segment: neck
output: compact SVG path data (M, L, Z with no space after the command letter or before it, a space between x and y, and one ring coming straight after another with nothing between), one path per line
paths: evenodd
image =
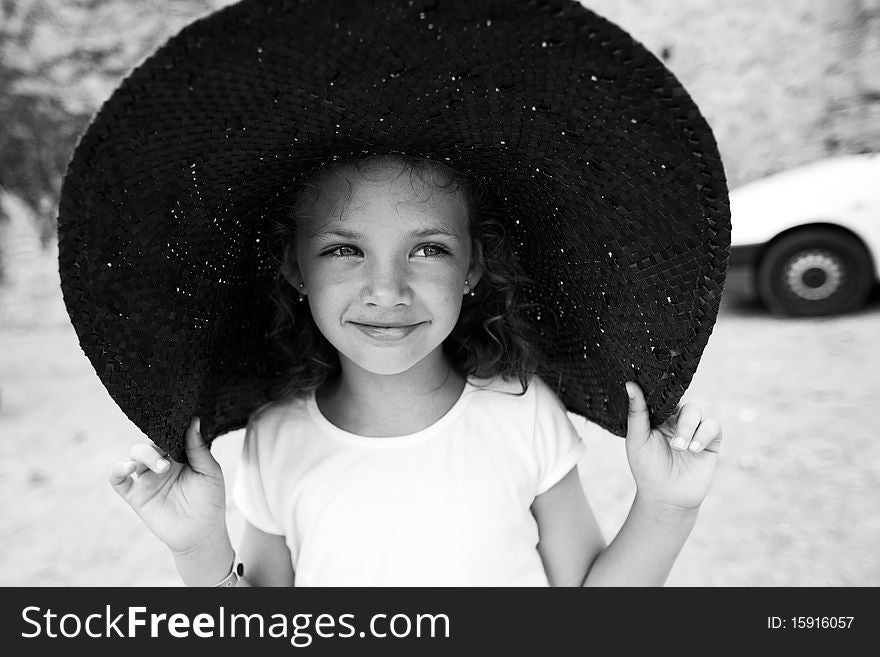
M381 375L364 370L341 355L341 374L318 391L317 400L322 413L334 424L350 432L366 436L384 437L409 434L431 425L446 413L458 400L465 381L454 369L439 347L427 357L405 372L391 375Z

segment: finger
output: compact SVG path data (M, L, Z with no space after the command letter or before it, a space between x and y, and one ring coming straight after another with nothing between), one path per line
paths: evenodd
M136 470L137 464L133 461L121 461L114 464L109 471L108 478L111 485L119 494L124 496L133 484L133 481L130 475Z
M675 431L671 444L674 449L681 450L687 450L702 420L702 410L697 404L691 403L686 403L680 409L677 416Z
M130 451L130 457L132 461L158 474L162 474L168 470L170 466L170 462L154 444L145 442L134 443ZM138 475L145 470L138 468Z
M200 428L200 418L194 417L187 430L185 436L185 446L188 460L192 468L197 472L204 474L215 474L219 469L219 465L213 456L208 445L204 441L201 435Z
M714 418L707 418L701 422L690 443L689 450L693 453L697 453L704 451L719 452L722 435L721 422Z
M627 422L627 439L638 437L644 440L650 435L650 422L648 409L646 401L641 389L635 382L628 381L625 385L629 400L629 404Z

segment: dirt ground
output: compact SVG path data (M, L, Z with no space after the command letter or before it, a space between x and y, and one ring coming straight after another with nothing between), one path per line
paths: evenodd
M804 586L847 587L880 585L880 447L875 416L880 386L880 294L874 294L866 310L849 316L826 319L781 319L772 317L752 299L745 282L732 275L718 321L686 399L699 401L722 421L725 436L719 472L693 533L668 579L668 586ZM57 274L44 261L31 293L0 296L0 538L5 562L0 574L0 586L179 586L169 554L109 486L105 473L113 462L123 457L140 433L113 403L80 350L57 291ZM634 491L621 440L577 419L589 448L581 466L583 482L605 533L611 538L625 515ZM215 451L231 481L241 436L240 431L218 439ZM228 511L234 535L241 522L233 506Z

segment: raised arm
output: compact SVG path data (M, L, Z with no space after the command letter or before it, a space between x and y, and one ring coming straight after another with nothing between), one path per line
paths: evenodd
M178 571L184 583L191 586L208 586L222 579L229 571L234 555L227 530L225 514L225 487L221 468L199 434L198 419L194 419L186 433L185 442L189 464L178 463L163 457L154 444L142 441L131 447L129 460L113 464L109 474L109 480L113 488L132 508L151 531L171 550Z
M641 391L635 384L628 384L630 404L626 442L627 456L637 489L630 512L614 539L605 547L575 469L554 486L536 499L532 508L538 524L540 539L539 548L551 585L620 586L663 586L695 523L700 506L707 493L716 469L722 429L716 420L703 417L698 405L685 404L676 415L655 430L650 428L647 406Z

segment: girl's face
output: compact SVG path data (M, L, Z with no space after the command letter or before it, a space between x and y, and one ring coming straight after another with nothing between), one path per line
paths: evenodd
M348 362L374 374L390 375L405 372L417 364L441 365L442 344L458 320L464 295L478 283L479 271L473 262L467 209L461 193L453 188L438 188L429 181L437 172L427 172L424 176L412 175L395 163L373 164L362 171L350 166L322 178L299 203L296 243L297 269L289 278L308 297L309 307L319 329L340 354L344 367Z

